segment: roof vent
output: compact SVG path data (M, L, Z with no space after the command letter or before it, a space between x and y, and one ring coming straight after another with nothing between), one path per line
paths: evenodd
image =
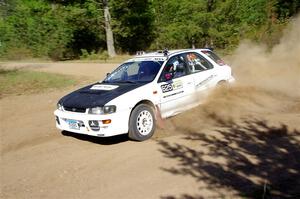
M168 50L166 47L163 51L164 56L168 56L169 51Z

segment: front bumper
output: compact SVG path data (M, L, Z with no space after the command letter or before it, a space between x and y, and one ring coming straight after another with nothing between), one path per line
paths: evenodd
M57 110L53 113L56 117L56 126L58 129L67 131L75 133L88 135L100 137L107 137L122 134L128 133L128 124L129 114L125 113L126 112L120 113L116 113L105 115L93 115L85 113L81 113L66 111ZM91 121L97 121L99 128L95 128L95 126L91 126ZM108 124L104 124L104 122L109 120L112 121ZM77 123L74 125L70 125L70 121Z

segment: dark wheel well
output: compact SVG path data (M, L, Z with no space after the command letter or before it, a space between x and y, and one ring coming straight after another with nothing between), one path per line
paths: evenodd
M154 104L150 101L148 100L143 100L141 101L135 105L135 107L140 104L146 104L153 108L155 108Z
M229 83L225 80L221 80L217 83L219 85L223 85Z
M145 104L151 107L151 109L152 107L154 111L156 114L156 110L157 111L155 106L151 101L147 100L143 100L139 102L132 108L130 115L131 115L131 114L135 107L136 107L141 104Z

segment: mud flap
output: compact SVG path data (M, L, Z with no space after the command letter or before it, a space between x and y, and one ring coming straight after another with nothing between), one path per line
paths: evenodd
M156 111L155 109L155 115L158 127L162 129L164 129L164 121L161 115L161 112L157 104L155 107Z

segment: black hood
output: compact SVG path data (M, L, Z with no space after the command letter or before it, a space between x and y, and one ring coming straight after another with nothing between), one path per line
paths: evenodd
M60 104L65 107L78 108L85 108L83 109L90 108L99 106L103 106L110 101L119 96L125 93L133 90L141 86L145 85L145 83L120 83L116 84L116 83L112 84L100 83L96 83L91 85L84 87L65 96L59 100L59 104ZM112 90L95 90L91 89L91 88L96 85L110 86L118 86L118 87Z

